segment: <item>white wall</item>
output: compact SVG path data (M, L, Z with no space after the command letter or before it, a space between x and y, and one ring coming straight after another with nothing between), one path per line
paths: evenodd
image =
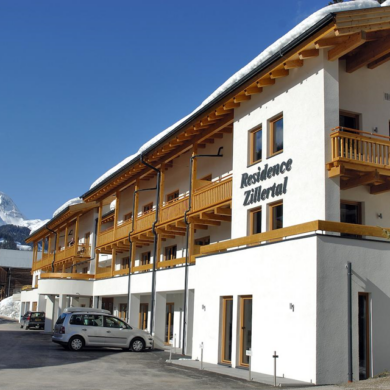
M262 206L262 229L268 226L268 205L283 198L284 216L284 227L318 219L324 219L328 216L325 199L329 196L329 192L336 191L338 186L326 190L325 185L327 174L325 167L326 143L330 143L328 126L337 125L338 116L334 113L338 110L337 101L328 98L325 103L324 92L337 96L337 65L331 64L323 57L327 53L320 52L320 56L307 62L304 67L290 70L290 75L283 79L278 79L273 87L265 88L261 94L253 95L251 100L235 110L234 137L234 156L232 237L239 237L247 235L247 213L251 208ZM271 166L292 159L291 171L244 188L240 188L242 173L253 174L266 165ZM288 177L287 191L285 195L268 199L243 207L244 192L261 185L263 189L284 182L285 177ZM284 126L284 149L282 153L269 158L269 120L283 112ZM263 127L263 161L248 167L248 132L259 125ZM325 106L327 110L328 118L325 118Z
M370 294L371 306L371 321L372 375L376 375L384 371L388 370L390 358L390 340L388 336L390 320L390 286L389 282L390 268L389 256L390 246L389 242L372 242L352 239L333 237L319 237L318 242L318 257L317 264L318 270L317 305L317 383L339 383L348 381L347 316L347 274L346 265L349 260L352 265L352 293L353 355L353 372L355 381L359 379L358 356L358 292L366 292Z
M233 296L235 309L233 336L233 366L238 365L238 341L239 337L238 310L239 296L252 295L253 299L252 346L253 355L252 364L253 371L269 374L273 374L273 352L276 351L280 357L278 361L278 375L309 382L316 379L316 367L315 363L316 347L316 243L315 236L301 240L287 241L236 251L232 251L217 255L198 258L195 270L198 287L195 292L194 317L193 358L199 357L199 344L204 342L204 361L216 364L220 361L220 346L218 337L221 327L220 315L221 309L221 297L226 296ZM291 302L295 307L294 313L289 306Z

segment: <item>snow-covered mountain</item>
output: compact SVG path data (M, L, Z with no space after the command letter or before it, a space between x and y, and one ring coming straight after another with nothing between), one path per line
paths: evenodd
M11 198L4 193L0 191L0 226L10 224L18 226L23 226L29 228L31 231L36 229L41 226L49 220L42 220L38 219L28 220L20 211L16 205Z

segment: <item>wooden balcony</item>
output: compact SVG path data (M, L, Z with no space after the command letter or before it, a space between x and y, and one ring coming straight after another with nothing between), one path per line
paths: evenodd
M163 223L169 222L178 218L183 217L185 212L188 208L189 204L189 197L188 195L186 196L180 197L169 202L168 202L162 207L161 212L161 216L160 220L162 224Z
M329 177L340 177L340 186L341 190L345 190L359 186L366 185L370 186L370 194L377 194L390 191L390 137L347 128L338 127L332 130L331 137L332 161L327 164L328 174Z
M231 200L232 196L232 179L231 175L229 175L196 190L193 195L192 202L192 208L191 212L199 211L210 207L215 205L216 206L220 204Z
M91 274L73 273L52 273L48 272L50 273L41 273L40 278L43 279L66 279L83 280L87 280L94 279L96 275Z
M115 231L115 241L117 240L124 239L128 238L129 233L131 232L132 226L132 219L129 219L118 225Z
M155 210L151 210L149 211L144 213L140 216L136 218L135 229L134 231L138 233L152 228L153 223L155 220L155 216L156 212Z
M280 241L299 236L315 233L322 233L339 236L342 234L347 234L351 236L357 236L371 239L375 239L388 242L390 235L390 229L376 226L360 225L330 221L316 220L313 221L279 229L266 232L229 240L200 247L200 255L206 255L214 253L223 252L229 249L247 247L255 245L259 245L270 242Z
M114 241L114 227L111 227L103 231L101 231L97 238L97 247L103 246L110 243Z

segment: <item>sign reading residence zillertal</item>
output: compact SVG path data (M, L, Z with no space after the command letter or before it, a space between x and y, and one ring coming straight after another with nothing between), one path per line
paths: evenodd
M281 163L270 166L267 163L262 170L259 166L258 171L252 174L244 173L242 175L240 188L245 188L261 182L264 182L276 176L283 175L292 170L293 159L289 159ZM245 206L262 201L264 201L270 197L274 198L287 193L288 176L285 176L283 183L276 184L275 181L272 186L264 188L264 184L258 186L250 189L244 192L245 199L243 205Z

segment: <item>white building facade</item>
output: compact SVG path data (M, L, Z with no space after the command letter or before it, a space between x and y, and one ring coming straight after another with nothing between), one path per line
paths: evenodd
M362 9L354 5L323 13L281 46L276 54L267 58L185 120L150 144L142 153L105 175L82 196L83 203L69 204L45 226L31 234L29 240L34 243L33 290L22 294L22 302L37 302L38 309L46 311L46 330L50 332L58 315L68 306L103 307L135 326L153 332L158 349L170 344L196 359L202 343L205 362L248 368L247 350L252 350L252 371L273 374L273 351L278 353L278 375L317 384L336 383L367 378L388 369L390 345L387 334L390 323L390 268L388 230L390 223L389 197L390 185L390 94L388 26L378 22L390 13L388 6Z

